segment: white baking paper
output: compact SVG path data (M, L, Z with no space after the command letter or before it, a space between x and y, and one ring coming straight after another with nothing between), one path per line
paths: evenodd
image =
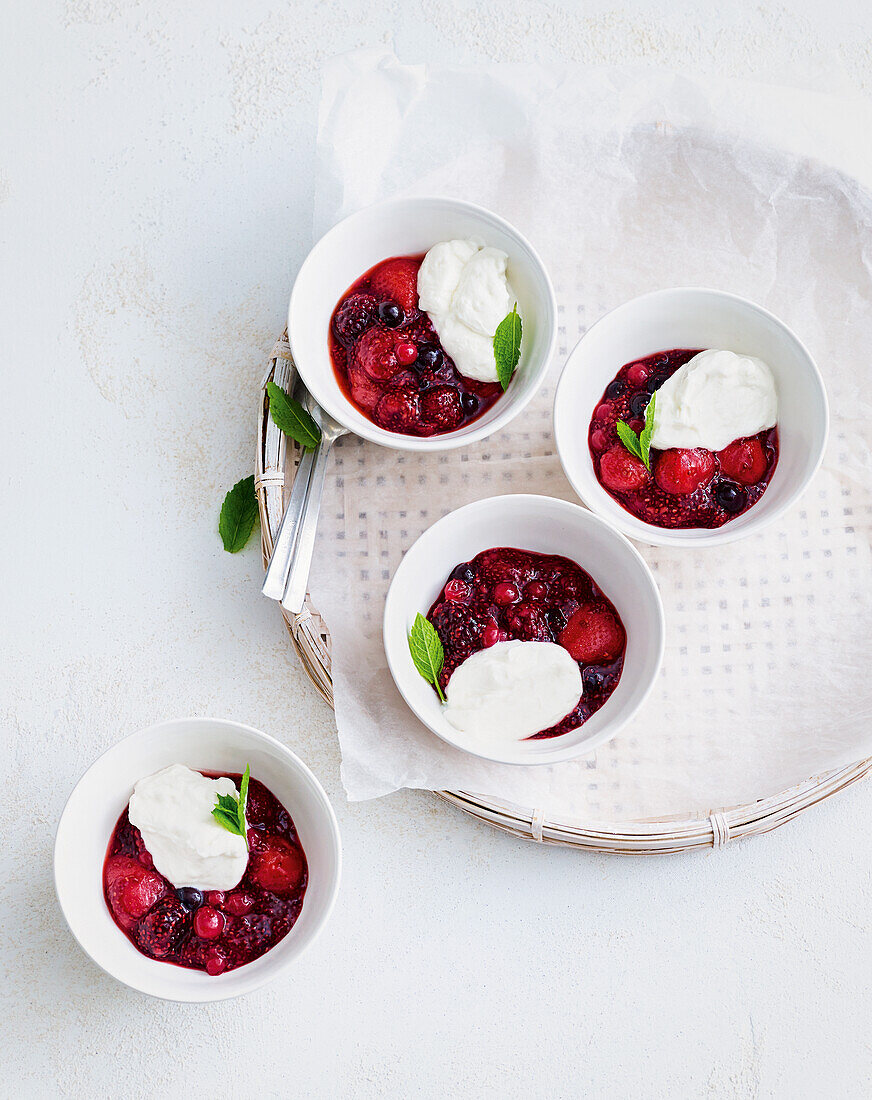
M465 452L407 456L347 438L337 447L326 491L311 591L332 632L336 712L348 798L367 799L405 787L456 789L504 798L556 818L608 821L713 810L774 793L824 770L872 754L872 491L872 197L872 112L867 104L808 92L646 71L510 66L461 70L402 65L388 52L358 52L335 60L325 70L319 130L316 236L346 213L392 194L441 192L479 202L513 221L539 248L553 277L560 306L560 343L544 392L508 429ZM664 286L697 284L722 288L756 299L782 317L810 347L824 374L832 406L832 435L823 468L799 504L766 532L716 550L641 549L661 587L667 618L667 650L659 683L632 727L588 758L550 767L520 768L488 764L446 746L415 720L393 685L381 646L382 609L389 578L407 547L437 518L461 504L498 493L539 492L574 499L553 449L551 411L555 378L576 340L602 313L634 295Z

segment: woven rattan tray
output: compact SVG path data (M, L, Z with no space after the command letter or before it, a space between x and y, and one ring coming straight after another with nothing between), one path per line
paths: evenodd
M851 765L827 771L779 793L746 804L662 819L604 823L548 819L528 808L494 798L458 791L433 792L472 816L523 839L615 854L658 854L721 846L730 840L768 832L865 776L872 768L872 757ZM263 383L258 416L258 437L255 480L260 512L264 565L268 560L283 511L284 494L292 480L299 454L271 421L266 386L270 380L291 393L297 381L286 333L276 343ZM327 625L308 600L304 612L294 617L281 610L293 645L310 679L326 702L332 706L330 635Z

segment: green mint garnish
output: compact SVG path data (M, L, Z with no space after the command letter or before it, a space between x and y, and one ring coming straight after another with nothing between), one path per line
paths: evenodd
M267 387L270 403L270 414L274 422L284 434L293 439L307 450L313 450L321 441L321 430L314 420L298 401L288 395L274 382L268 382Z
M621 420L617 421L616 428L619 438L628 451L643 462L646 467L650 472L650 443L653 430L656 393L653 392L646 408L643 430L638 436L628 424Z
M522 335L522 321L517 312L517 301L511 313L506 316L498 325L493 339L494 353L498 379L504 391L507 389L519 360Z
M440 699L444 704L445 698L438 679L444 663L444 652L442 643L437 632L430 622L419 612L416 617L409 635L409 647L414 664L419 674L436 688Z
M237 482L224 498L219 518L219 531L225 551L236 554L246 545L259 518L258 505L254 487L254 476L252 475Z
M240 785L240 790L238 799L230 795L217 794L216 799L216 805L212 810L212 814L222 827L234 834L241 836L245 841L248 850L246 816L247 797L250 775L250 767L247 763Z

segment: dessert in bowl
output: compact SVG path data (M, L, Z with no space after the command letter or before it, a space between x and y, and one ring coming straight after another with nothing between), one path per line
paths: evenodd
M283 971L311 943L330 914L338 887L341 859L337 823L323 790L306 766L279 742L245 725L212 719L186 719L161 724L134 734L113 746L89 768L72 793L60 820L55 845L55 884L61 908L75 938L96 963L119 980L145 993L178 1001L206 1001L228 998L257 988ZM244 827L226 828L211 813L215 808L233 820L232 804L243 807ZM251 773L246 792L242 780L247 769Z
M651 293L620 306L595 324L576 345L562 373L555 400L555 438L565 472L583 501L628 535L656 545L712 545L735 540L768 524L797 498L820 465L827 437L828 409L822 379L807 349L785 325L762 308L736 296L713 290L682 288Z
M289 306L288 335L298 372L316 401L337 421L360 436L389 447L412 450L447 449L480 440L508 423L532 398L543 380L556 340L556 303L548 275L538 255L520 233L498 216L472 204L453 199L413 197L388 201L357 212L335 226L317 243L298 272ZM516 367L500 372L493 340L501 323L511 316L521 320L515 332L521 334Z
M590 752L615 734L640 708L656 679L663 651L663 613L659 595L648 567L627 540L594 515L569 502L541 496L513 495L479 501L454 511L430 527L408 551L392 579L385 606L384 643L390 670L401 694L418 718L443 740L476 756L511 764L551 764ZM434 647L439 651L430 676L426 672L426 662Z

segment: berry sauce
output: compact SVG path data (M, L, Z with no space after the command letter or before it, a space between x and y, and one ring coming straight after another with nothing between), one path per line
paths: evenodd
M702 349L673 349L625 364L607 387L590 421L588 442L596 476L602 487L630 513L650 525L669 529L718 528L755 505L766 490L779 459L777 426L746 439L737 440L719 452L696 449L651 450L651 472L622 446L616 430L617 420L623 420L638 434L644 426L645 411L651 394Z
M439 635L445 652L440 684L444 691L454 670L473 653L499 642L514 639L553 642L564 646L577 661L582 674L583 692L578 704L558 723L528 739L557 737L580 726L607 701L617 685L623 668L626 636L619 614L585 570L565 557L511 548L492 548L455 567L427 616Z
M345 395L366 417L385 430L415 436L430 436L454 431L479 418L504 392L498 382L484 383L462 376L443 348L428 316L418 308L417 273L425 254L413 256L394 257L377 264L353 284L338 303L331 318L329 345L334 372Z
M142 955L214 975L240 967L266 953L286 936L300 915L308 879L307 862L290 815L263 783L250 779L247 806L249 861L240 883L231 890L204 892L190 886L177 889L155 870L139 830L130 823L126 807L116 824L109 844L103 870L104 896L114 920ZM240 774L202 772L211 779L226 774L239 788Z

